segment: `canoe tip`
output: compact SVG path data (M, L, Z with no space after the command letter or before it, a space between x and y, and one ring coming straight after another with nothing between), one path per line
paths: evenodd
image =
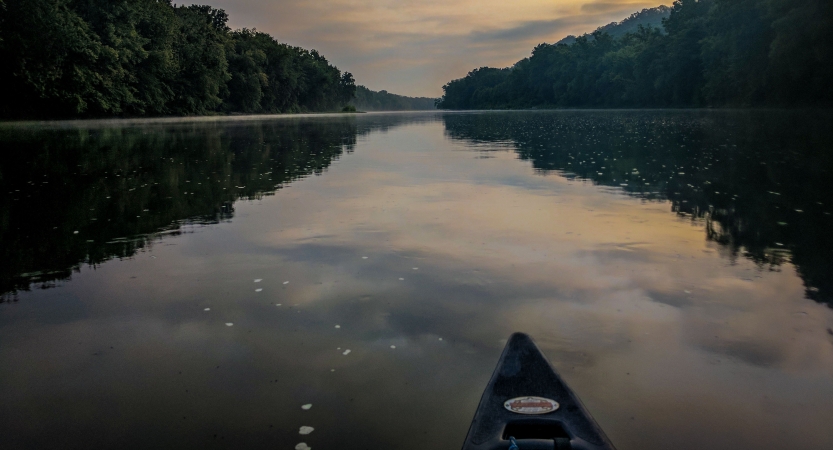
M516 332L512 333L506 343L519 340L531 340L531 338L528 334L521 332Z

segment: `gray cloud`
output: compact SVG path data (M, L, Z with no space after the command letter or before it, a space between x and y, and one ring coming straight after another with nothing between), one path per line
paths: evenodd
M227 10L232 28L254 28L272 35L281 42L319 51L339 69L353 73L358 83L375 90L385 89L399 94L417 96L440 96L443 84L481 66L506 67L529 55L533 47L542 42L556 42L567 35L590 32L599 26L621 19L645 6L654 6L665 2L658 2L649 4L610 0L582 4L582 0L563 1L556 7L521 1L509 7L497 1L459 0L451 3L431 0L419 0L403 3L392 0L324 0L317 2L294 0L205 0L201 2Z
M495 40L508 41L527 41L531 39L550 38L558 34L565 28L577 25L590 25L598 22L597 15L591 16L573 16L550 20L531 21L522 23L509 28L485 31L480 31L472 33L470 37L473 42L491 41Z
M598 13L627 10L636 11L649 7L657 6L651 3L639 2L630 2L626 1L622 2L610 1L602 1L600 2L595 2L583 4L581 7L581 11L589 13Z

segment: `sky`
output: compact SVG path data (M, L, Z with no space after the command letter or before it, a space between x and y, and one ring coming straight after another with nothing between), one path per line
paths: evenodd
M471 70L483 66L506 67L529 55L534 46L542 42L553 43L568 35L590 32L599 26L623 19L634 12L672 2L653 0L310 0L205 0L198 2L227 10L232 28L253 28L270 34L280 42L309 49L316 49L341 70L351 72L359 85L409 96L440 97L442 86L450 80L463 77Z

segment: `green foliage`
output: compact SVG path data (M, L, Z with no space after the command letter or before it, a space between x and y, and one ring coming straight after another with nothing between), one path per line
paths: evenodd
M818 103L829 105L833 100L830 81L833 77L833 3L828 0L805 0L800 7L795 7L793 1L785 0L770 0L768 3L772 29L774 33L769 50L769 57L772 62L769 73L774 96L779 103L788 104L803 103L806 99L817 98Z
M318 53L278 43L269 35L251 30L231 31L227 25L228 17L224 11L207 6L173 6L169 0L1 0L0 5L0 59L5 62L0 69L0 82L4 87L0 99L0 118L172 115L210 114L217 112L259 113L266 112L336 111L354 97L355 83L351 74L341 72Z
M206 114L216 109L222 102L222 97L228 92L225 84L230 78L225 51L229 32L226 22L227 18L224 12L208 7L194 5L174 9L179 23L179 31L173 44L174 56L179 70L174 81L175 96L171 105L172 112L179 114Z
M444 94L437 107L447 109L466 109L586 107L791 106L828 106L833 104L833 85L829 81L833 75L833 3L823 0L677 0L668 11L661 30L639 24L635 30L616 38L606 33L604 27L591 34L575 38L573 43L541 44L534 49L531 56L506 69L481 68L443 86Z
M269 86L269 78L264 70L268 60L267 56L262 45L258 45L258 37L252 31L242 30L233 34L233 38L231 43L232 49L229 53L228 58L231 77L228 86L230 91L226 107L234 111L249 113L260 112L264 92Z
M80 16L69 8L66 1L38 0L21 1L9 0L3 15L2 34L3 44L0 56L4 62L0 76L0 81L4 87L2 91L2 112L5 117L18 112L26 114L49 106L57 114L82 113L91 108L106 109L108 102L105 92L111 73L96 74L95 66L106 51L100 39Z

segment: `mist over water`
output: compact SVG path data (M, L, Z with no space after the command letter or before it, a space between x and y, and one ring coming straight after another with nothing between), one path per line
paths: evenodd
M313 448L459 448L505 339L514 331L529 332L619 448L822 448L831 443L833 380L833 237L833 134L828 113L768 111L546 111L343 115L219 120L92 122L0 126L0 396L1 432L10 448L147 447L293 448L302 441Z

